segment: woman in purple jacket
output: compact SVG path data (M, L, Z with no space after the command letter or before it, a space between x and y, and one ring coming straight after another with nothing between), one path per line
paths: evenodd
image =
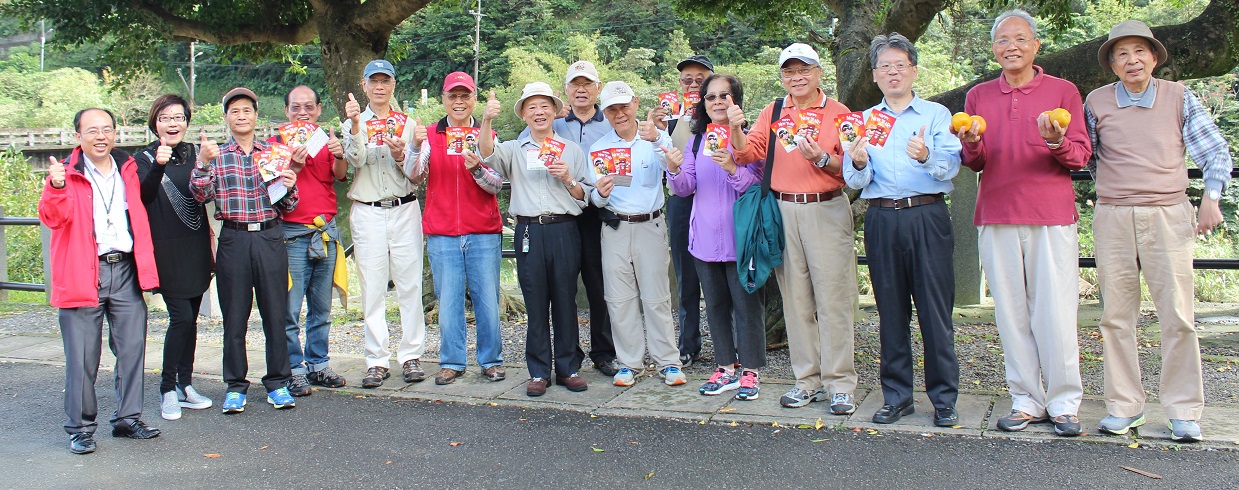
M703 84L702 98L697 105L692 136L681 167L668 162L668 177L672 191L679 196L695 195L690 220L688 250L695 259L695 266L701 281L717 367L716 372L699 390L703 395L717 395L730 390L738 390L735 398L741 400L757 400L759 391L758 370L766 365L764 320L760 298L745 291L738 280L733 204L750 185L760 185L764 161L737 166L731 148L708 155L702 141L708 124L728 125L728 108L742 104L742 85L736 77L729 75L711 75Z

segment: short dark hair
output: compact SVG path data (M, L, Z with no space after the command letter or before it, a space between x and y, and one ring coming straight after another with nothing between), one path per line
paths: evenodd
M703 81L701 87L701 97L695 108L692 132L694 134L704 134L710 121L708 115L706 115L706 105L705 92L712 81L718 79L722 79L727 81L729 85L729 89L731 93L730 97L733 104L738 106L742 106L743 100L743 90L741 82L736 76L724 74L712 74Z
M158 116L162 111L173 105L179 105L183 107L187 123L191 120L192 110L189 103L181 96L174 94L164 94L157 98L152 104L148 117L148 128L152 133L156 133L156 124Z
M294 87L284 94L284 102L286 109L290 104L290 98L291 92L297 89L303 87L309 90L313 93L314 97L314 101L316 105L321 104L320 96L318 91L307 85L299 85Z
M81 132L80 127L81 116L86 112L94 110L97 111L101 111L108 115L112 122L112 124L115 128L115 116L110 110L96 107L92 107L83 109L77 112L74 117L74 123L75 131L79 133Z
M879 35L873 38L869 50L869 56L871 63L871 68L877 69L878 59L882 52L891 48L900 50L905 52L910 63L915 67L918 63L918 54L915 45L906 37L896 32L893 32L888 35Z

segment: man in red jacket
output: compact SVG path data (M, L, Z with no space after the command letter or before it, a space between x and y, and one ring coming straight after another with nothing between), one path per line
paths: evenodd
M63 163L52 160L38 208L40 220L51 229L52 289L49 302L58 308L66 361L64 407L68 420L63 425L70 438L69 450L77 455L93 452L98 406L94 386L98 373L104 317L109 320L109 344L115 357L117 407L110 420L113 436L147 440L158 436L160 431L141 422L147 313L142 291L159 287L148 221L141 199L135 161L123 151L115 150L115 119L110 111L93 108L78 112L74 121L79 145Z

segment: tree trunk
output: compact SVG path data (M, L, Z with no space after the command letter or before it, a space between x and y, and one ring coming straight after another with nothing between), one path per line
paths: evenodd
M938 12L945 8L947 0L895 0L889 3L860 0L849 0L841 3L841 17L831 50L836 69L836 79L837 99L852 109L874 106L882 97L880 90L873 81L868 51L870 43L877 35L898 32L914 42L922 36Z
M364 32L352 25L350 12L337 6L316 11L316 20L320 34L323 71L327 84L330 89L330 98L338 114L344 115L344 105L348 100L348 94L352 93L364 106L365 100L361 86L361 81L364 68L369 61L384 58L387 53L391 32Z

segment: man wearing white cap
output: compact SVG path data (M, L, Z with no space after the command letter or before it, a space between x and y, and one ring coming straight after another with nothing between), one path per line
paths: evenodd
M347 194L354 202L350 210L350 223L361 290L362 313L365 325L365 351L367 370L361 386L368 388L379 387L390 374L389 331L385 315L385 297L389 280L394 280L400 312L402 334L397 353L397 361L402 365L405 383L421 381L427 377L419 362L425 346L425 324L422 298L423 250L422 215L417 202L413 180L402 171L406 157L412 153L411 141L417 125L414 120L407 120L402 131L395 136L384 134L376 142L368 137L367 122L373 120L389 121L398 113L391 105L396 83L394 67L388 60L374 60L367 64L361 83L369 104L364 111L350 92L342 125L345 158L354 169L354 178Z
M517 221L514 240L518 277L528 313L526 347L526 361L530 374L527 396L544 395L554 369L557 383L574 392L585 391L589 386L578 373L584 355L579 345L579 327L576 314L576 277L580 268L581 247L576 218L589 200L604 206L610 190L609 178L594 190L594 176L580 147L553 133L552 122L563 104L545 82L534 82L526 85L513 110L529 125L530 134L498 144L486 136L479 139L479 156L467 151L464 156L467 168L474 169L485 163L484 176L494 183L504 176L511 182L512 190L508 211ZM492 123L502 107L491 91L480 127L481 135L491 134ZM540 153L549 140L562 145L562 154L547 163Z
M769 144L774 144L771 188L780 202L785 241L782 265L774 270L781 291L792 367L797 384L779 400L783 406L795 408L830 398L833 414L850 414L857 408L853 394L857 381L854 356L853 324L855 305L858 298L852 210L842 190L842 149L834 123L836 115L850 112L841 102L828 98L820 88L822 71L816 50L804 43L794 43L783 50L779 59L780 78L789 95L776 102L782 106L776 120L785 118L796 123L802 113L813 112L823 121L815 137L803 138L790 152L771 141L771 123L775 102L763 109L747 136L741 129L745 119L740 106L730 106L728 115L737 162L765 161Z
M667 385L674 386L687 383L681 368L671 312L671 294L667 272L670 262L665 219L662 215L664 196L661 181L669 159L677 165L683 160L681 152L673 148L672 139L664 132L658 131L650 121L637 121L639 101L630 86L621 81L611 81L602 90L601 108L614 129L595 142L590 151L628 149L631 154L631 185L613 187L603 216L602 241L602 258L606 296L620 369L612 378L616 386L632 386L644 367L647 340L650 354L659 369L659 374ZM655 139L653 143L638 136L639 126L642 133Z
M1202 440L1199 422L1205 405L1199 343L1194 327L1192 259L1195 234L1205 234L1223 221L1218 202L1230 179L1233 164L1227 143L1210 116L1191 91L1178 82L1152 78L1154 68L1168 59L1168 52L1142 21L1129 20L1115 25L1097 54L1100 65L1114 72L1121 81L1095 89L1085 101L1085 116L1094 151L1087 166L1096 181L1098 200L1093 222L1098 272L1104 304L1100 327L1103 337L1105 396L1108 414L1097 426L1101 432L1120 434L1143 424L1146 394L1142 386L1136 332L1141 299L1140 274L1144 276L1157 311L1162 335L1160 398L1175 441L1194 442ZM1204 172L1205 191L1196 217L1187 195L1188 178L1184 159L1185 151Z

